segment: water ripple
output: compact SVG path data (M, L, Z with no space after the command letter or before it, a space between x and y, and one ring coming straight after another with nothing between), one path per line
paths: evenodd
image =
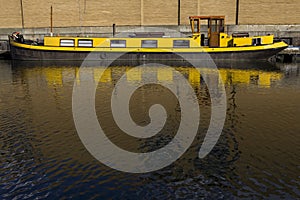
M2 74L0 84L0 199L142 199L289 199L300 198L300 183L299 178L300 161L299 136L300 128L299 124L300 80L297 70L281 69L284 73L279 81L279 71L251 71L231 70L222 72L231 75L232 80L228 80L226 87L228 105L226 123L221 137L212 152L203 159L198 159L198 153L209 124L210 117L210 98L204 83L193 86L197 93L201 110L201 120L197 137L187 152L173 164L156 172L144 174L128 174L113 170L96 161L83 146L77 134L72 117L72 94L73 80L77 67L34 67L8 68ZM169 121L162 133L151 140L125 140L111 121L108 108L101 109L104 104L110 104L110 100L107 96L114 86L114 81L98 85L96 109L106 129L110 130L112 140L123 147L137 151L150 151L165 145L172 139L180 121L180 108L176 107L176 102L164 101L169 112ZM131 114L139 124L147 124L146 108L141 111L139 107L152 104L146 96L151 88L147 87L136 94L136 106ZM273 77L269 85L257 85L260 74ZM112 72L114 79L126 69L121 67ZM240 77L238 73L249 74L253 78L249 81ZM168 98L159 93L160 98Z

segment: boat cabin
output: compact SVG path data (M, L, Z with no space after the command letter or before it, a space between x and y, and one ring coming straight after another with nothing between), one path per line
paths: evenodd
M189 17L191 26L192 33L194 37L199 37L201 32L200 31L201 21L206 21L207 26L207 30L208 46L211 47L220 47L220 33L224 33L225 27L225 17L223 16L191 16ZM201 46L205 46L205 34L201 34Z
M256 46L269 44L273 44L273 35L249 37L249 33L234 33L231 35L225 34L225 16L191 16L189 17L193 39L200 38L200 44L202 47L205 46L213 48L222 47L233 47L252 46ZM207 29L207 37L204 33L200 33L205 25Z

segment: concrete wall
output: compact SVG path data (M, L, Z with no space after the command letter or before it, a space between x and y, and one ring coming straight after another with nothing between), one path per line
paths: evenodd
M118 25L177 25L178 4L178 0L22 0L24 13L24 27L50 27L50 7L53 6L54 15L53 16L53 22L55 27L79 26L109 26L114 23ZM240 0L240 11L239 20L240 24L300 24L300 0ZM181 24L188 24L188 16L193 15L225 15L227 24L235 24L235 16L236 0L181 0ZM22 27L20 0L0 0L1 9L0 16L0 28L18 28Z

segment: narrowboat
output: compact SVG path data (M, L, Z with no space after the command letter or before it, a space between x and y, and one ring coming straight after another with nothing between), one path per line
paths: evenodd
M173 60L186 58L191 59L196 59L205 54L210 56L213 60L246 59L265 60L286 48L288 45L281 41L275 41L273 35L255 36L251 36L247 33L234 33L230 35L225 32L225 16L189 16L191 28L191 35L186 37L169 37L162 32L138 32L127 37L118 37L106 38L95 37L91 38L87 37L83 37L51 36L45 36L42 42L29 40L24 39L22 35L18 33L14 33L9 36L10 50L12 59L23 60L83 60L91 53L95 54L94 59L108 59L113 58L109 55L120 55L121 59L138 60ZM203 26L208 30L202 32Z

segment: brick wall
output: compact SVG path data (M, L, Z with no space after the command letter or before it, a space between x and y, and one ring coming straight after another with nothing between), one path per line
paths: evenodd
M244 0L240 0L240 23L243 24L300 24L300 1L298 0Z
M52 20L55 27L80 26L109 26L114 23L118 25L177 25L178 17L178 0L62 0L23 0L24 16L24 23L25 27L50 27L50 8L53 4L54 15ZM300 0L240 0L240 13L239 20L240 24L300 24ZM235 24L235 6L236 0L181 0L181 24L188 24L188 15L225 15L227 24ZM20 0L0 0L1 9L0 16L0 28L17 28L22 26L20 4Z

